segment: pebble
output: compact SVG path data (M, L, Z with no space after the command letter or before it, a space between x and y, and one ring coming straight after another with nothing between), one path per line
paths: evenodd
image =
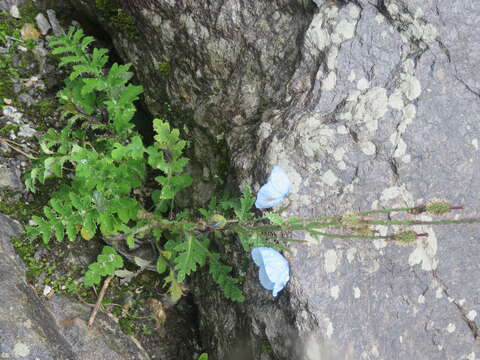
M64 32L64 31L59 22L57 18L56 19L56 14L54 10L49 9L47 12L48 19L52 27L53 32L55 36L61 36Z
M16 108L12 106L4 106L2 112L5 117L6 117L10 120L16 123L20 123L21 119L22 119L23 115L22 113L18 112Z
M12 17L19 19L21 18L20 12L17 6L16 5L12 5L10 9L10 13Z
M36 17L35 18L38 28L39 28L42 35L46 35L51 28L52 28L46 17L41 13L38 13Z

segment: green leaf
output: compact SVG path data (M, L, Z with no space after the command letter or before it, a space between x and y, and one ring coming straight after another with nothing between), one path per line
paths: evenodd
M234 278L230 275L232 268L221 263L220 259L220 255L217 253L211 253L209 260L209 271L213 279L220 287L223 290L225 297L231 300L241 302L245 300L245 298L242 292L238 286L239 280Z
M134 236L130 234L131 235L128 235L126 239L127 245L130 249L134 248L135 246L135 241Z
M275 213L271 212L263 214L265 217L270 220L271 223L277 225L283 225L285 222L285 220L279 215Z
M99 285L101 280L101 276L99 272L94 270L94 269L89 267L89 269L85 274L83 282L85 286L90 287L94 285Z
M178 253L177 257L174 260L175 268L178 272L177 278L180 282L184 281L185 277L196 271L198 266L204 266L208 253L208 239L199 240L195 238L193 234L186 233L185 236L185 240L176 246L174 250Z
M131 220L135 220L137 218L137 214L139 210L139 206L136 200L128 197L125 197L118 199L115 205L116 207L116 211L119 217L122 222L126 223Z
M166 261L163 256L159 256L157 259L156 265L156 269L159 274L160 274L164 273L167 269L168 266Z
M75 224L71 223L68 223L66 226L66 230L68 239L71 243L72 242L76 240L77 230Z
M65 229L62 223L60 222L56 222L54 225L55 231L55 235L56 239L60 242L63 241Z
M138 95L139 95L144 92L143 91L143 87L141 86L136 86L129 84L125 89L120 97L119 102L122 104L130 103L135 101L138 100Z
M174 272L170 271L169 275L164 279L164 287L167 286L169 287L168 292L170 295L172 301L175 302L179 300L183 295L183 290L176 278Z

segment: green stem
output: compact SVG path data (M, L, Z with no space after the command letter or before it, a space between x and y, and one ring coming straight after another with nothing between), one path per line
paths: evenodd
M383 213L404 212L406 212L411 211L422 207L409 207L407 208L401 208L383 209L371 210L359 212L354 215L361 216L374 214Z
M419 225L438 225L459 224L463 224L480 223L480 218L464 218L466 219L452 220L425 221L413 220L406 220L402 221L386 220L385 221L379 220L362 220L360 224L373 225L406 225L410 226Z

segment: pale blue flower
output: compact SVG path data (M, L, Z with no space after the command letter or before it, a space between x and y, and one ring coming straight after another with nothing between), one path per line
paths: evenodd
M271 173L266 184L261 187L257 195L255 206L259 209L264 209L273 207L278 205L282 203L288 194L290 190L291 184L286 172L283 169L283 168L277 165L273 168Z
M253 260L259 267L259 279L262 286L267 290L271 290L274 297L276 297L279 291L283 289L289 280L289 265L287 260L277 251L271 248L263 247L253 248L251 252Z

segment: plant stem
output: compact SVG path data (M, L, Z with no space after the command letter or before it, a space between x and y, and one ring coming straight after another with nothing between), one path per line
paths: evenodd
M360 224L373 225L406 225L410 226L419 225L440 225L457 224L461 224L480 223L480 218L464 218L466 219L452 220L442 220L432 221L410 220L397 221L393 220L362 220Z
M97 314L101 306L102 301L105 295L110 282L115 277L114 273L106 278L104 282L98 298L94 308L93 309L87 324L90 328L92 327Z

